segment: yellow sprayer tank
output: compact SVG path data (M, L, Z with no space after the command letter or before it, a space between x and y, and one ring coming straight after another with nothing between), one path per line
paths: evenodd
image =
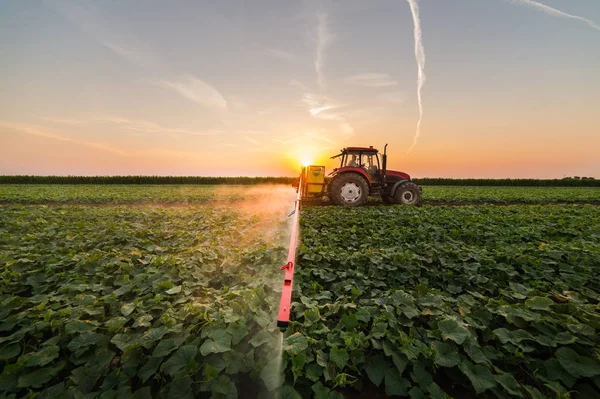
M311 165L303 168L304 176L303 180L305 183L303 192L304 196L313 196L324 193L325 181L325 166L317 166Z

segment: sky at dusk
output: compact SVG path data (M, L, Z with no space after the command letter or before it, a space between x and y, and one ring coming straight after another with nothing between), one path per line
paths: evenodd
M0 1L0 174L73 175L135 175L292 176L298 173L301 160L333 167L330 157L346 146L388 146L388 167L419 177L514 177L561 178L565 176L600 176L600 0L503 0L185 1Z

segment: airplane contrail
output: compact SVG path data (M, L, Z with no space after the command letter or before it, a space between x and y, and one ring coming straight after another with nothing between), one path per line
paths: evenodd
M525 6L537 9L549 15L560 17L573 19L578 20L584 22L594 29L599 30L600 32L600 26L590 20L586 18L566 13L546 5L533 0L510 0L511 3Z
M414 24L415 55L418 69L417 88L417 95L419 111L419 119L417 123L416 132L411 146L408 151L409 154L416 144L420 135L420 127L423 115L423 110L421 92L426 79L424 70L425 62L425 55L422 40L422 35L420 23L418 0L407 0L410 6Z

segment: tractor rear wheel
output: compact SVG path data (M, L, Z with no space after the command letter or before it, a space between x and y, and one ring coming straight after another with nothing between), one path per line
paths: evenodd
M331 184L330 197L336 204L346 206L357 206L365 204L367 201L369 190L368 184L364 178L354 173L346 173L339 176L337 176Z
M394 199L397 204L410 205L420 205L421 201L421 192L416 184L412 182L405 182L398 187L395 192Z

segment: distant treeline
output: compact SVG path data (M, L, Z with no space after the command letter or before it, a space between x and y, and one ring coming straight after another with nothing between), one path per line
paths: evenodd
M296 179L289 177L217 177L195 176L35 176L31 175L3 176L0 175L0 184L178 184L223 185L244 185L267 184L290 184Z
M600 187L600 180L592 178L577 178L549 179L462 179L440 178L416 178L412 180L419 185L442 186L522 186L545 187Z
M293 177L216 177L194 176L44 176L21 175L17 176L0 176L0 184L183 184L230 185L279 184L290 184L297 178ZM542 187L555 186L578 187L600 187L600 180L592 178L576 178L550 179L462 179L440 178L414 178L415 183L425 186L430 185L469 186L538 186Z

